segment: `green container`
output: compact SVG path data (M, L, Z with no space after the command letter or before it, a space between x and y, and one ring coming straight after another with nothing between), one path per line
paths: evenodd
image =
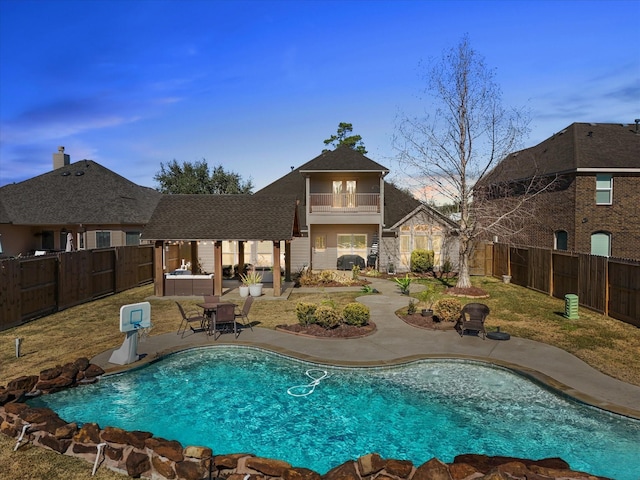
M565 294L565 312L564 316L569 319L579 319L579 314L578 310L579 304L579 297L574 294Z

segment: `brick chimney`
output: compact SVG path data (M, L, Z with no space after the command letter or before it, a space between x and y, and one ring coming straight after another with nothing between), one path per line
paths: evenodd
M70 164L70 156L64 153L66 147L62 146L58 146L58 153L53 153L53 168L54 170L59 168Z

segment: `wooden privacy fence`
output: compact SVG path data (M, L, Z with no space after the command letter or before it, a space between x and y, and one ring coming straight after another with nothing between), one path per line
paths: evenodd
M38 257L8 259L0 261L0 331L12 327L34 318L68 308L103 296L120 292L147 283L153 282L153 245L143 245L59 253Z
M511 283L530 288L564 300L566 294L578 294L580 305L640 327L640 261L627 260L584 254L572 253L532 247L525 248L494 243L493 248L493 275L499 277L503 275L511 275Z

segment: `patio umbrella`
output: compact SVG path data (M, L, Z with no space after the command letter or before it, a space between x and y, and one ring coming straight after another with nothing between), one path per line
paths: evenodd
M66 245L65 252L69 252L73 251L73 235L70 231L69 233L67 233Z

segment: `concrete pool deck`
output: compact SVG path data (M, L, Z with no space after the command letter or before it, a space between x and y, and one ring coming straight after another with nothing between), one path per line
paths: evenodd
M100 366L108 373L114 373L143 365L171 353L196 347L216 345L239 345L252 346L313 362L345 366L392 365L425 358L457 358L483 361L511 368L581 401L609 411L640 419L640 387L617 380L594 369L581 360L561 349L535 341L514 337L507 341L497 341L470 335L460 336L453 330L434 331L409 326L395 315L396 310L407 305L407 297L400 294L395 283L386 280L370 279L372 286L381 294L360 296L358 301L370 307L371 317L377 328L372 335L353 339L319 339L256 327L242 331L236 340L232 334L224 334L217 340L200 332L188 332L183 339L174 332L149 337L138 343L138 353L143 357L137 362L124 366L108 363L114 348L93 357L90 361ZM224 294L224 300L241 303L236 289ZM290 289L281 297L272 297L268 292L258 301L278 301L288 296ZM255 322L260 320L250 314L251 319Z

